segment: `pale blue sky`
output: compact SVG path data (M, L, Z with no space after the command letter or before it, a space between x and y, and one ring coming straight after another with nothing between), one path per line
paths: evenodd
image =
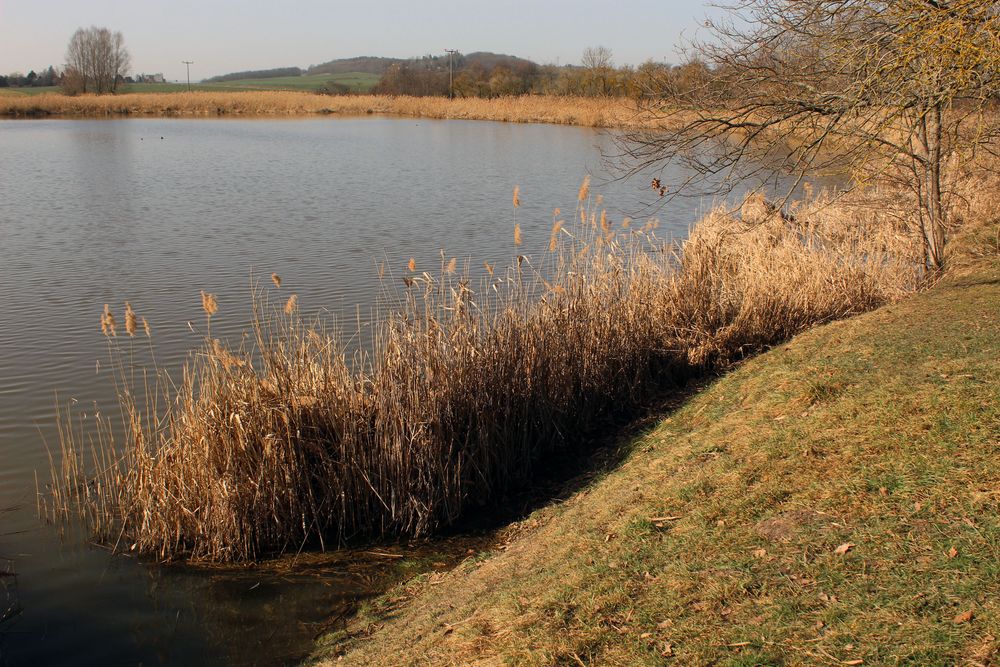
M349 2L310 0L263 1L251 0L0 0L0 74L61 65L69 38L77 27L95 25L121 31L132 55L133 72L162 73L170 80L184 78L183 60L193 60L192 80L239 70L316 64L336 58L364 55L411 57L453 48L466 53L479 50L514 54L541 62L577 63L585 47L603 45L612 50L616 64L638 64L647 59L677 62L676 48L682 36L691 37L713 10L700 0L546 0L501 2L418 0L412 2L360 0Z

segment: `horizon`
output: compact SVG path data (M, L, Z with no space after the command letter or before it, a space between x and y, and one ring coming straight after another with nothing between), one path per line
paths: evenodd
M168 3L163 0L135 5L117 0L99 0L89 3L54 0L43 4L0 3L0 74L40 72L50 66L63 69L67 42L76 29L94 25L121 32L132 59L130 74L163 74L168 81L183 81L186 75L183 60L192 60L192 82L235 72L290 67L306 68L329 61L357 57L419 58L453 48L465 54L480 51L512 55L542 64L577 65L585 48L603 46L612 52L615 66L637 65L648 60L673 63L680 61L682 43L693 38L708 17L721 11L703 2L636 0L621 3L615 12L596 22L587 19L601 10L593 0L572 3L562 0L540 6L520 0L501 8L484 3L466 4L457 12L440 0L432 0L419 6L397 2L378 5L331 6L312 0L300 0L281 7L256 3L248 9L234 0L220 0L207 9L186 1ZM494 12L486 21L484 11Z

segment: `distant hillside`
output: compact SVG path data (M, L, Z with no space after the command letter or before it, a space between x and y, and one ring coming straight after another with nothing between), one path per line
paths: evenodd
M447 56L442 54L408 59L377 57L357 57L334 60L310 67L306 70L306 74L332 74L357 72L383 75L392 65L415 61L428 62L447 62ZM512 69L534 66L534 62L516 56L489 52L475 52L467 54L456 54L453 63L456 72L466 67L477 66L490 71L499 66L503 66Z
M321 74L364 73L381 75L392 65L403 61L402 59L378 57L355 57L351 58L338 59L309 67L305 72L310 75Z
M461 57L466 67L476 64L488 70L492 70L500 65L509 69L519 69L526 66L529 67L538 65L532 61L512 55L499 54L490 52L474 52Z
M298 67L286 67L262 70L243 71L216 76L206 79L202 82L209 83L222 82L249 79L260 79L284 77L295 76L299 76L304 72Z

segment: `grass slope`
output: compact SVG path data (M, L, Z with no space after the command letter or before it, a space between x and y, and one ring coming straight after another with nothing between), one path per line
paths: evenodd
M347 631L326 638L315 661L341 664L766 665L803 664L986 665L1000 653L1000 265L992 258L947 278L928 292L866 315L817 328L720 378L653 429L628 444L631 452L623 465L564 502L539 510L514 528L506 544L445 574L429 574L404 584L368 606Z

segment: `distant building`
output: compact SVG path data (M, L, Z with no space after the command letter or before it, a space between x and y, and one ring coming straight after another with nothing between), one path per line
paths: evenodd
M154 74L137 74L135 77L135 83L165 83L165 79L162 73L158 73Z

